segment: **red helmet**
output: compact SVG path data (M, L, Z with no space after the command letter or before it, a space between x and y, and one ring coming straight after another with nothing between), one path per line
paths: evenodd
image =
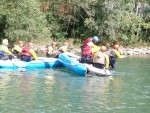
M24 43L22 42L24 41L19 40L21 41L18 41L18 43L19 45Z
M30 42L28 43L28 47L30 47L34 45L32 44L34 43Z
M119 47L119 46L120 45L116 44L112 47L117 50Z
M56 42L52 42L51 45L56 45Z

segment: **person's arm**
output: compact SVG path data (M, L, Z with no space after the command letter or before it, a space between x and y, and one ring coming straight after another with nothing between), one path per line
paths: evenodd
M14 57L15 57L12 53L8 48L7 46L3 46L2 49L6 54L11 55Z
M99 48L92 48L92 54L98 53L97 52L101 49Z
M96 58L96 57L98 53L94 53L96 54L93 54L93 62L95 62Z
M92 45L92 51L93 57L94 57L96 53L100 50L100 47L99 47L95 45L94 48Z
M109 65L109 59L108 55L105 56L106 64L106 69L108 69Z
M119 51L115 50L115 55L116 53L117 58L124 58L125 56L124 55L120 55Z
M38 60L38 58L34 50L32 49L30 49L30 53L31 53L34 59L34 60Z

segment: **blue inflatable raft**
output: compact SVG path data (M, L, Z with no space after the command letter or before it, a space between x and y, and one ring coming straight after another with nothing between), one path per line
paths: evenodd
M84 76L86 75L87 71L86 67L77 61L71 58L67 55L65 53L61 53L63 54L60 54L58 58L60 61L64 66L77 74Z
M105 70L97 68L89 64L83 63L83 64L86 68L88 70L88 74L99 76L112 76L112 72L109 70ZM75 60L79 60L81 57L77 55L76 55L73 53L66 52L65 54L67 54L67 55Z
M33 61L27 62L21 61L17 59L9 60L7 60L3 61L5 60L0 60L0 69L16 69L20 68L29 69L39 69L50 68L59 67L63 66L61 62L57 59L53 58L43 58L45 57L41 58L37 61Z

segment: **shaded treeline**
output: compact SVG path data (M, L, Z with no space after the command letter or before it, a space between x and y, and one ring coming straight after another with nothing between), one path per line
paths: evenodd
M122 42L127 45L132 44L139 42L150 42L150 6L149 0L0 0L0 35L1 39L8 37L9 41L14 42L20 39L27 41L33 40L38 43L44 42L43 43L47 42L51 40L56 40L60 42L69 38L74 38L74 43L81 43L85 38L90 37L96 35L101 37L102 41L108 42L114 41L118 41Z

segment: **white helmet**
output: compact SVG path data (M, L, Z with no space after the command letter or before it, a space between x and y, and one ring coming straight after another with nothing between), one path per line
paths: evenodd
M8 40L6 39L5 38L2 42L3 44L7 46L8 44Z

